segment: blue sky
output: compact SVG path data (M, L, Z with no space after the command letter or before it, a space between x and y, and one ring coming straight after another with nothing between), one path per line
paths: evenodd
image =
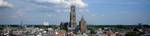
M150 0L84 0L81 2L77 2L79 6L77 8L77 24L78 22L83 15L87 22L87 24L116 24L135 24L139 23L150 24L150 15L149 17L150 11ZM66 8L66 3L54 3L59 1L60 0L56 1L52 0L46 0L42 1L38 0L6 0L5 2L7 2L7 5L1 5L1 4L5 4L4 3L0 3L0 18L0 24L19 24L21 20L22 20L24 24L41 24L46 21L50 22L48 23L51 24L60 24L60 22L68 22L69 20L69 10L67 6ZM81 4L81 7L84 6L84 7L85 8L81 8L80 7ZM4 2L4 1L0 1L0 2ZM84 5L84 4L86 5L85 7ZM67 0L63 1L64 2ZM46 1L48 2L45 2Z

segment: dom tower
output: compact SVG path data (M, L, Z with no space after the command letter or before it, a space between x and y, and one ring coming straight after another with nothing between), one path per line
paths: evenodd
M71 5L70 10L70 27L71 27L75 29L77 24L76 21L76 6L75 5Z

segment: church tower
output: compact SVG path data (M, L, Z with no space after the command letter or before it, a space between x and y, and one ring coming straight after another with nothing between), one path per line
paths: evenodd
M76 28L77 23L76 22L76 9L75 5L71 5L70 10L70 27L75 28Z
M82 17L79 23L80 29L81 34L82 33L86 33L86 28L87 30L86 26L87 28L86 23L86 22L84 18Z

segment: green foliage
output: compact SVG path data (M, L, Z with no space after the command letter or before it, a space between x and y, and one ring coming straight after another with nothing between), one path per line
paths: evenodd
M63 30L68 31L68 28L65 26L60 25L60 29Z
M118 29L131 29L137 27L137 25L89 25L86 27L91 27L95 29L107 27ZM150 28L150 25L142 25L144 29L145 28Z
M92 34L96 34L95 30L96 29L92 28L87 29L90 30L91 35Z
M2 26L1 28L0 26L0 30L3 30Z
M136 32L129 32L124 35L126 36L139 36L141 35Z

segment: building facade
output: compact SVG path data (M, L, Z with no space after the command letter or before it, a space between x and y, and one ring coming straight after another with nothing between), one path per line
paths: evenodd
M70 10L70 27L75 28L77 24L76 21L76 9L75 5L71 5Z
M79 23L80 29L81 34L82 33L86 33L86 28L87 30L86 26L87 28L86 23L86 22L84 18L82 17Z

